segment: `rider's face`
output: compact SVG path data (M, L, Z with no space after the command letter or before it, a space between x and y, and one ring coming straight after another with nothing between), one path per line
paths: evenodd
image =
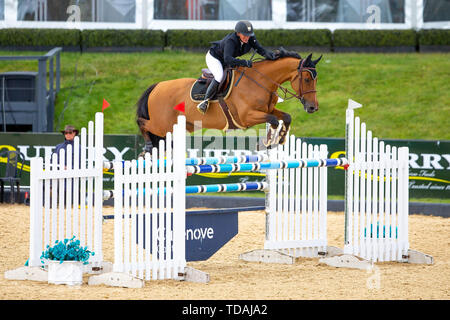
M250 36L246 36L240 33L237 33L241 41L245 43L248 43Z

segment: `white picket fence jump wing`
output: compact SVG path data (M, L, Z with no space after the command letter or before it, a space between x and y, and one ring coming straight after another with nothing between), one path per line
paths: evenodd
M327 167L297 168L273 170L266 173L270 191L268 197L266 226L267 230L264 249L280 251L295 257L316 257L321 252L325 252L327 247L327 236L326 232L327 218ZM285 144L269 151L269 157L272 161L292 159L298 160L303 159L325 159L328 153L326 145L314 145L303 142L291 135Z
M80 137L75 137L73 150L69 144L65 153L62 149L58 157L55 153L44 160L40 157L32 158L30 164L30 233L29 266L42 266L40 257L47 245L53 246L56 240L62 241L73 236L80 240L82 246L86 246L96 254L90 258L90 262L93 267L100 265L103 259L102 245L103 169L103 113L96 113L95 120L95 127L91 120L88 125L88 130L81 128Z
M180 117L172 135L168 133L165 143L162 139L158 149L154 148L152 154L146 153L145 159L146 166L143 159L122 162L118 161L114 163L115 173L114 209L115 237L115 258L113 268L114 272L124 272L144 280L171 279L178 279L186 267L185 250L185 181L186 177L185 158L185 117Z
M392 147L372 136L372 132L366 129L365 123L360 123L359 117L354 117L353 109L347 109L346 120L346 147L349 164L346 176L346 220L344 253L356 255L373 262L382 261L405 261L408 254L409 245L408 238L408 187L409 172L408 165L409 151L407 147Z

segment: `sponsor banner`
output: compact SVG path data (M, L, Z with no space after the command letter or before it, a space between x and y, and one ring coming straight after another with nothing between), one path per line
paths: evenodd
M387 143L397 147L404 146L409 147L410 153L409 165L410 173L410 180L409 189L411 198L450 198L450 141L404 140L383 140ZM24 155L26 160L23 170L21 186L29 186L29 162L31 158L38 156L44 157L52 153L55 146L63 141L63 135L55 133L44 133L40 134L28 133L0 133L0 152L6 150L20 150ZM202 136L187 136L187 157L219 156L223 155L236 156L254 153L257 142L256 137ZM135 135L104 135L104 160L107 161L136 159L143 148L144 144L142 137ZM265 177L264 173L216 173L195 175L187 178L187 185L203 184L236 183L252 181L262 181ZM316 144L327 144L329 153L328 158L345 157L345 140L338 138L304 138L305 142ZM344 195L344 168L329 168L328 190L330 195ZM104 189L113 189L113 172L104 172ZM3 155L0 159L0 171L3 176L6 159Z
M235 236L238 234L238 210L234 209L213 209L209 210L187 211L186 218L185 238L186 252L186 261L204 261L208 259L212 256ZM156 228L157 242L164 241L166 229ZM145 227L145 217L143 217L143 236L144 250L146 241L147 231ZM149 235L152 240L152 221L150 221ZM104 219L114 219L114 215L105 215ZM139 233L140 228L137 220L136 231ZM150 252L152 252L153 244L150 240Z
M0 133L0 153L6 150L18 150L24 155L25 159L21 180L21 186L29 186L30 163L30 159L38 156L43 157L51 156L57 144L64 142L64 136L59 133ZM104 135L104 161L123 160L127 160L136 159L137 155L138 136L134 135ZM104 172L104 189L113 189L113 172ZM3 154L0 158L0 171L3 175L7 159Z
M192 212L187 211L186 218L186 231L185 235L186 239L186 261L204 261L208 259L233 238L238 232L238 212L233 210L227 211L226 210L222 212L215 212L205 213L200 211Z
M450 198L450 141L403 140L384 139L385 143L398 147L408 147L410 152L409 161L409 193L411 198ZM192 147L188 151L190 157L201 156L218 156L222 155L237 156L248 153L254 152L256 143L253 138L243 141L228 137L220 149L221 140L213 137L209 139L204 138L202 148ZM196 181L196 184L223 183L258 181L263 180L265 175L261 173L213 173L193 176L190 182ZM315 144L326 144L328 148L328 158L345 157L345 140L341 138L302 138L304 142ZM328 194L333 195L344 195L344 186L345 172L342 166L328 169Z
M409 196L413 198L436 198L441 199L446 198L450 198L450 141L407 140L403 140L385 139L384 142L392 146L409 148ZM329 158L345 157L345 139L332 139L312 138L304 140L308 142L320 144L327 144L329 152ZM329 170L329 194L336 195L344 195L343 184L344 175L342 168L337 168L333 170Z

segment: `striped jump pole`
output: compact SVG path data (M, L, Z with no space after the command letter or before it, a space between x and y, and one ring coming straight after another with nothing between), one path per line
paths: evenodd
M244 183L216 184L206 185L194 185L185 187L185 194L211 193L215 193L219 192L223 193L228 192L256 191L268 191L268 184L265 182L246 182ZM103 193L103 200L108 200L114 197L114 190L105 190ZM143 192L144 197L147 191L144 187ZM167 189L164 187L164 194L166 194ZM156 193L159 194L160 189L158 188ZM153 190L150 190L150 194L153 194ZM139 193L139 190L136 191ZM124 191L121 193L124 194Z
M228 172L243 172L267 170L289 169L300 168L329 167L344 166L348 164L347 158L335 158L333 159L317 159L295 160L287 160L267 162L245 163L222 164L212 165L196 165L187 167L187 173L190 174L209 173Z
M225 164L248 163L263 162L268 161L268 156L265 154L260 154L256 155L231 156L211 157L187 158L185 162L186 166L201 165L212 165ZM109 170L110 169L114 169L114 162L104 162L104 168ZM168 165L167 164L166 160L164 160L164 166ZM159 160L157 160L157 166L159 166ZM123 167L125 161L121 161ZM144 159L144 168L146 163ZM150 160L150 165L152 165L151 162Z
M252 191L262 191L268 190L268 184L265 182L248 182L244 183L219 184L207 185L186 186L186 194L204 193L217 192L229 192Z
M210 165L238 163L247 163L264 162L269 160L268 155L264 154L254 155L232 156L211 157L189 158L186 159L186 165L190 166L195 165Z

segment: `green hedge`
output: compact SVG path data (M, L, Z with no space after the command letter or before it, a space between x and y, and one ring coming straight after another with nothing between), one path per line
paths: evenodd
M331 47L332 32L327 29L271 29L269 30L256 30L255 35L259 42L264 46L279 47L281 46L286 47L299 47L303 46L312 47Z
M84 50L108 48L130 51L135 51L141 49L161 50L165 48L204 49L210 47L212 42L221 39L233 30L169 30L165 32L161 30L114 30L110 29L100 30L53 29L9 28L0 30L0 47L38 49L53 47L62 47L69 50ZM305 47L320 47L335 51L344 50L350 51L354 48L377 48L393 50L408 47L414 49L418 46L448 48L450 44L450 30L446 29L407 30L366 30L340 29L333 32L327 29L272 29L270 30L256 30L255 33L258 40L263 46L272 47L298 48Z
M74 29L36 29L14 28L8 29L0 29L0 46L5 47L75 47L80 48L81 42L80 30Z
M331 31L327 29L313 30L307 30L297 29L293 30L287 29L272 29L268 30L255 30L256 39L264 46L277 47L281 46L288 47L313 46L316 47L331 47L331 39L332 35ZM166 45L171 48L207 48L211 46L211 42L220 40L229 33L233 32L233 30L167 30L167 41Z
M233 30L166 30L166 46L173 48L207 48L211 46L211 42L219 40L232 31Z
M333 34L333 41L334 47L388 47L411 46L416 46L417 42L416 31L412 30L363 30L342 29L338 30L335 30Z
M107 29L103 30L83 30L81 34L81 40L83 49L94 48L111 48L120 47L143 48L158 48L162 50L165 44L165 35L163 31L159 30L120 30Z
M422 30L418 31L418 37L419 45L428 45L449 46L450 44L450 29L425 29L427 30Z

